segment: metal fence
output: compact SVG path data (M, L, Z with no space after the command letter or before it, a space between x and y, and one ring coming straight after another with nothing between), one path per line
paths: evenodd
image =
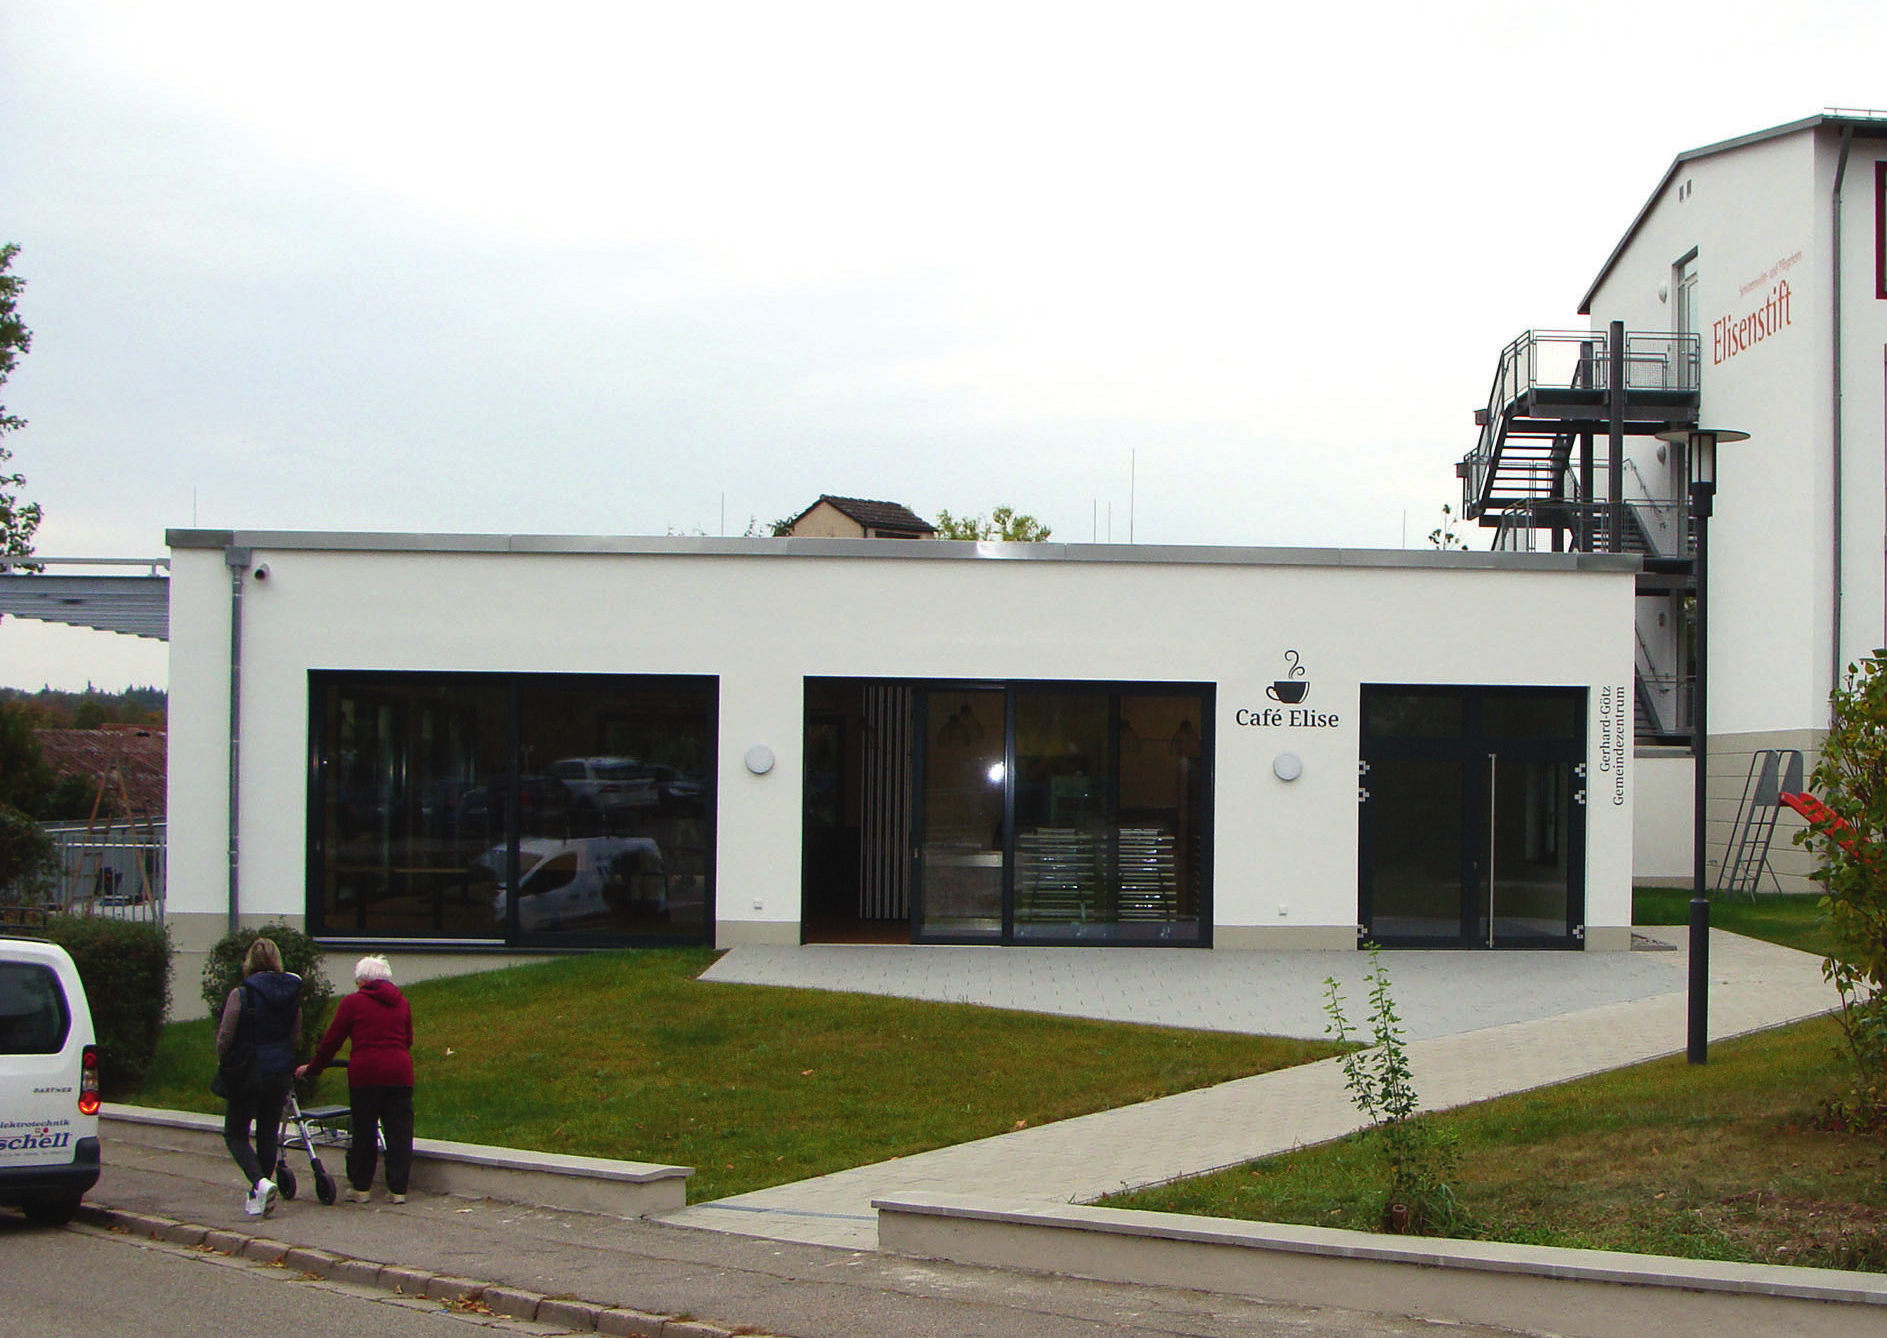
M47 908L66 913L163 922L166 879L166 825L160 821L135 832L117 828L102 833L81 827L47 828L56 848L57 869Z

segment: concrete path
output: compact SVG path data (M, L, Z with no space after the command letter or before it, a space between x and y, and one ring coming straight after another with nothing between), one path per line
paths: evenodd
M664 1222L780 1240L863 1249L876 1248L875 1198L914 1193L1065 1203L1196 1174L1341 1136L1360 1126L1335 1061L1327 1061L686 1208ZM1445 1108L1633 1064L1685 1049L1688 961L1682 928L1639 931L1673 950L1620 953L1512 953L1410 952L1385 955L1420 1091L1429 1108ZM1367 1005L1361 981L1369 963L1361 954L1070 951L1066 949L836 947L733 950L704 979L890 994L1135 1022L1321 1037L1323 978L1335 975L1355 1020ZM1716 931L1711 940L1710 1034L1716 1040L1815 1016L1838 1003L1814 956Z

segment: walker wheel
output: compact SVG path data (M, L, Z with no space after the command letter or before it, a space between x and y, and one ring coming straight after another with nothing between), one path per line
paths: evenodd
M287 1162L284 1160L278 1163L276 1177L276 1185L280 1197L285 1200L294 1200L298 1187L296 1177Z
M332 1206L337 1200L337 1188L335 1180L323 1170L316 1170L315 1185L317 1197L320 1203L325 1206Z

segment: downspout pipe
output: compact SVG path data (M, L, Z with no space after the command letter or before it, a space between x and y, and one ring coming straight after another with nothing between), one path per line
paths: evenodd
M1832 302L1831 307L1832 473L1832 589L1831 680L1830 697L1842 682L1844 502L1843 465L1843 386L1842 225L1844 180L1853 137L1853 125L1845 125L1842 130L1840 148L1831 201Z
M1622 319L1610 322L1608 334L1608 531L1606 552L1617 553L1624 552L1624 426L1628 368L1625 346L1625 327Z
M240 865L241 695L243 589L252 561L252 551L246 547L229 546L225 550L225 560L230 573L231 587L228 693L228 734L229 738L227 812L227 932L234 934L240 927Z

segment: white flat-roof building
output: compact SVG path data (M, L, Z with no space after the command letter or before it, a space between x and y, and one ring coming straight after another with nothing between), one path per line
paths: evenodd
M447 969L452 954L640 943L879 941L1353 949L1363 933L1399 945L1624 948L1630 943L1632 618L1638 557L1576 554L1421 553L767 539L605 539L172 531L170 592L171 698L169 921L184 952L202 951L232 922L287 918L341 949L364 943L428 953L422 969ZM1491 640L1479 633L1488 606L1527 611L1528 636Z

